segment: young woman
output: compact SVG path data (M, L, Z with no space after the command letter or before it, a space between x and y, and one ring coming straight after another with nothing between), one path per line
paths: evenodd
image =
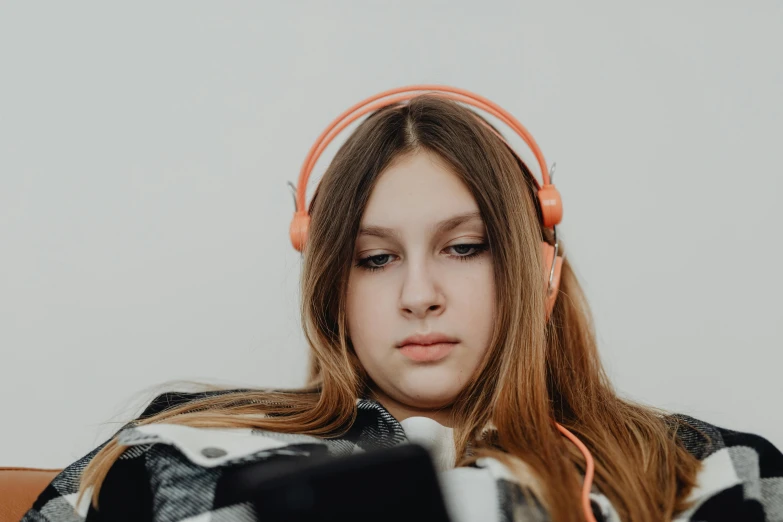
M303 252L302 323L311 353L311 382L296 390L246 389L164 394L111 439L60 473L23 520L263 520L254 506L225 493L225 479L244 464L306 458L319 452L335 457L417 441L431 449L452 520L656 521L669 520L783 520L783 455L767 440L619 398L601 367L587 303L555 232L563 210L540 151L524 127L492 102L468 92L442 86L418 86L384 92L347 110L321 137L306 160L299 183L292 241ZM368 113L330 163L307 210L303 198L308 176L322 150L350 121ZM545 179L542 187L500 134L470 105L495 115L521 135L534 150Z

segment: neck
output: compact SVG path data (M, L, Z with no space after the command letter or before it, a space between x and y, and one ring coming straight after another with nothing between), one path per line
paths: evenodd
M376 400L399 422L411 417L417 416L430 418L444 426L452 428L451 415L452 410L450 406L438 408L422 408L403 403L392 398L383 392L376 386L369 387L369 397Z

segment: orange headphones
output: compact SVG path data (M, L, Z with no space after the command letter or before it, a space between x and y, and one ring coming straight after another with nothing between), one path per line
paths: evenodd
M348 125L365 114L391 104L412 98L424 91L437 92L443 97L461 102L482 109L498 118L518 133L530 147L538 161L543 179L543 187L533 178L538 194L538 201L544 228L553 228L555 240L554 247L545 241L541 241L541 247L547 293L546 310L546 318L550 316L557 297L563 258L557 255L559 248L555 226L561 222L563 210L560 194L551 181L542 152L531 135L516 118L493 102L474 93L453 87L436 85L414 85L414 86L391 89L361 101L340 114L321 134L311 148L301 168L296 188L295 203L296 210L290 226L290 239L295 249L301 252L304 248L307 239L310 217L305 204L305 192L309 177L319 157L331 141ZM495 129L487 125L501 140L506 141ZM522 161L509 144L509 149ZM487 124L483 119L479 119L483 123Z
M295 192L295 212L289 231L292 244L297 251L303 252L307 240L310 218L306 205L306 188L309 177L318 159L330 142L347 126L365 114L398 102L408 100L424 92L431 93L481 109L493 115L513 129L528 145L535 155L541 170L543 185L532 179L537 189L538 201L544 228L552 228L554 233L554 246L542 240L541 247L544 270L544 282L547 290L546 317L550 318L557 296L563 257L558 255L559 246L555 226L561 222L563 210L560 194L551 181L555 165L548 171L543 154L532 136L515 117L493 102L472 92L444 85L415 85L387 90L370 97L352 106L337 117L321 134L311 148L301 168ZM594 471L593 458L582 442L562 426L555 422L557 429L580 449L586 460L586 471L582 494L583 506L587 521L595 522L590 503L589 493ZM524 163L520 157L499 133L482 119L477 118L504 141L520 162Z

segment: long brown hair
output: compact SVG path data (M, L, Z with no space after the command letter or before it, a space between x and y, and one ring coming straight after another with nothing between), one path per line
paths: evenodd
M437 154L467 186L475 198L485 224L494 265L497 294L497 319L492 340L480 368L455 400L452 412L458 467L490 455L504 461L558 522L583 520L580 492L585 465L582 454L555 429L554 419L581 439L595 458L595 485L609 498L623 520L636 522L669 520L687 506L684 501L694 484L700 462L686 451L677 437L677 423L663 410L619 398L601 366L588 304L568 260L564 260L559 295L550 320L546 322L540 241L553 239L542 229L530 171L471 110L437 96L427 94L377 110L361 123L340 148L317 187L310 206L311 224L303 259L301 283L301 321L311 353L310 380L302 389L277 391L263 389L228 392L175 407L134 423L168 422L199 427L250 427L334 438L346 432L356 416L356 399L367 393L368 379L346 335L345 295L360 220L377 178L396 158L419 151ZM125 448L112 439L92 460L83 473L80 492L93 485L93 503L96 508L101 482Z

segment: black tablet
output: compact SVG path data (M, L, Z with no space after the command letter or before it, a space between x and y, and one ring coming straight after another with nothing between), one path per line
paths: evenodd
M416 444L403 444L392 448L375 450L345 457L330 457L324 454L303 458L293 458L283 461L251 463L225 472L220 482L221 504L251 501L263 521L405 521L450 522L432 461L426 449Z

